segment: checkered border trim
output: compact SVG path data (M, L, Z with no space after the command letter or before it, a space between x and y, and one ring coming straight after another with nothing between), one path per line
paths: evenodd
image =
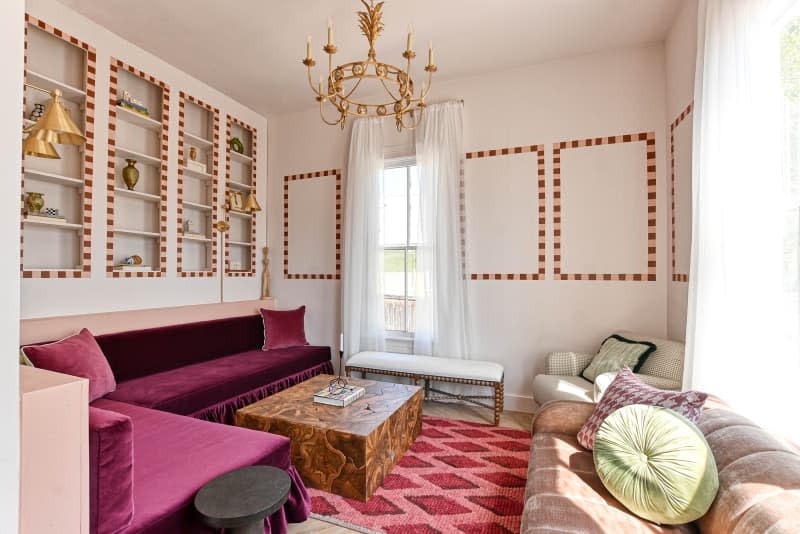
M212 208L211 215L212 219L218 202L218 172L220 151L219 147L220 139L220 113L218 109L180 90L179 109L178 157L177 202L177 271L179 277L214 277L217 273L217 234L212 229L211 242L211 270L195 271L183 270L184 221L183 216L184 186L185 150L185 113L186 101L201 107L213 115L213 135L211 179L211 204Z
M144 72L117 59L112 56L110 68L109 107L107 197L107 239L106 268L107 276L117 278L161 277L165 276L167 268L167 212L168 154L169 85ZM126 71L162 89L162 109L161 152L160 213L159 235L160 267L158 271L114 271L114 240L116 146L115 142L116 134L116 102L119 77L119 70Z
M531 153L537 153L538 222L538 271L534 273L513 273L509 274L499 273L469 273L470 280L544 280L546 271L546 250L545 231L546 196L545 173L545 160L544 145L529 145L471 152L466 153L466 160L481 158ZM464 196L464 180L462 167L461 178L460 206L461 214L461 243L463 256L465 248L465 232L466 222ZM466 262L462 258L462 263Z
M83 148L83 178L84 182L82 190L83 210L83 218L81 236L81 264L79 270L25 270L23 266L24 250L24 223L20 222L20 269L22 278L88 278L91 274L91 256L92 206L94 163L94 146L96 82L97 71L96 66L97 55L94 47L26 13L25 23L24 64L27 73L28 49L28 24L33 26L65 41L85 51L86 57L85 85L86 91L84 119L86 141ZM25 191L24 161L23 157L21 185L21 191ZM21 219L25 209L24 192L21 196ZM26 103L23 99L23 118Z
M283 261L284 279L310 279L341 280L341 272L342 220L342 169L327 170L284 176L283 197L284 216L283 223L283 246ZM335 274L305 274L289 273L289 182L317 178L335 175L336 180L335 191L335 240L335 257L336 263Z
M675 165L675 151L674 132L677 127L693 110L693 102L690 102L686 109L676 118L670 126L670 151L671 173L670 181L671 195L671 272L673 282L688 282L689 277L688 273L677 273L676 250L676 188Z
M232 138L232 127L235 124L251 132L252 146L251 157L252 155L251 174L251 187L253 194L256 194L257 188L257 171L256 167L257 159L257 129L234 117L227 115L226 126L226 191L230 190L231 174L231 150L230 141ZM225 274L229 277L253 277L256 273L256 232L257 228L256 219L256 214L251 215L251 244L250 249L251 253L249 270L237 271L234 272L230 271L230 243L226 238L224 251L225 259Z
M641 133L558 142L553 145L553 197L554 273L556 280L592 280L615 281L655 281L657 260L656 253L656 152L654 131ZM580 274L561 273L561 231L562 217L561 206L562 202L561 187L561 152L568 149L581 148L609 144L630 143L632 142L645 142L647 150L646 168L647 190L647 259L648 268L647 273L637 273L633 274L615 273Z

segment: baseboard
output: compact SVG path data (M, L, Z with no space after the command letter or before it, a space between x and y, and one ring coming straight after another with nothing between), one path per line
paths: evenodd
M536 404L532 396L505 394L504 397L504 410L528 413L534 413L536 410Z

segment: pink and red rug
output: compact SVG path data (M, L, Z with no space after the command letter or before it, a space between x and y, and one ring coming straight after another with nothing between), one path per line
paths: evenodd
M506 534L519 532L527 472L531 435L526 431L469 422L428 417L423 417L423 432L386 478L381 486L366 503L333 495L319 490L309 489L312 499L312 512L319 519L346 526L355 525L366 531L384 532L388 534L412 533L417 534Z

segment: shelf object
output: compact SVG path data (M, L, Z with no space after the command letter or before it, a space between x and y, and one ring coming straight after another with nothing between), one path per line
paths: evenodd
M21 181L23 192L40 192L44 194L46 208L57 208L73 222L60 224L21 222L21 278L80 278L89 276L91 268L91 225L94 149L94 127L96 79L96 50L88 44L26 13L25 38L25 81L47 90L59 89L62 93L62 101L76 125L85 133L86 145L59 145L60 159L46 160L34 157L24 157ZM29 117L35 103L45 103L46 96L36 91L25 90L23 104L23 121L26 127L35 124ZM23 194L20 208L23 220L26 210Z
M107 181L107 222L108 236L106 256L106 274L110 277L163 277L167 272L167 179L169 100L170 88L166 83L113 57L110 66L109 151ZM125 159L135 159L140 178L135 191L128 190L122 179L122 170L125 166ZM142 102L149 112L149 117L116 105L126 91ZM114 269L132 255L140 255L153 270L143 271L131 271ZM142 226L159 230L147 231L131 229ZM123 203L117 201L118 197L130 200ZM158 191L157 195L143 191Z
M179 277L212 277L217 275L218 253L217 239L211 225L211 220L219 200L220 113L218 109L182 91L179 99L178 168L177 249L177 269ZM195 161L205 164L208 172L202 172L187 166L193 155ZM196 227L191 234L185 227L198 211L200 219L191 221ZM192 211L187 218L187 210Z
M246 196L249 193L255 196L257 189L257 129L228 114L226 124L226 192L238 192ZM225 274L229 277L254 277L256 272L257 216L240 216L235 211L230 211L231 219L231 229L224 240ZM244 147L244 154L233 151L231 147L231 141L234 137L239 139ZM242 269L231 270L231 262L243 265Z

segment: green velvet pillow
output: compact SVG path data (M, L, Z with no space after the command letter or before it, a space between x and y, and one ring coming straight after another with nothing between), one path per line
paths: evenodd
M600 350L580 376L593 383L597 376L609 372L615 372L627 367L632 369L635 374L645 361L658 348L651 342L631 340L616 334L605 339L601 345Z
M601 480L610 493L635 515L656 523L672 525L692 522L705 514L715 499L719 484L715 460L703 435L697 427L686 418L666 408L635 404L621 408L607 417L596 434L593 452L595 467Z

